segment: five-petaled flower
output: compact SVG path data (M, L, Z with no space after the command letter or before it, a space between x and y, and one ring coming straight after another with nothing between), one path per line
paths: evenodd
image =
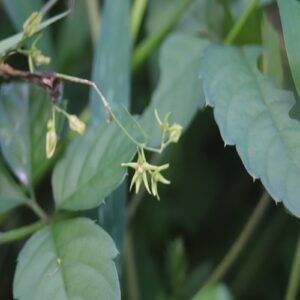
M168 168L170 164L165 164L161 166L152 165L147 162L142 148L138 148L138 158L136 162L122 163L122 167L127 167L134 168L135 172L132 178L130 186L130 191L135 184L135 192L138 193L140 189L141 183L143 182L146 189L148 193L153 195L160 199L158 193L157 187L157 183L160 182L166 184L170 184L170 181L163 177L160 172ZM152 176L151 177L151 191L148 183L148 175Z

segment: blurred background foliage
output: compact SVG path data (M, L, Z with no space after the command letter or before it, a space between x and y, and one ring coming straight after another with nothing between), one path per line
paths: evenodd
M254 182L245 170L234 148L224 146L210 108L199 110L178 144L169 148L162 158L172 165L166 174L173 184L161 188L160 202L144 194L137 196L130 194L128 198L129 216L122 276L122 297L129 300L178 299L189 299L198 289L231 246L256 205L263 189L259 181ZM150 56L131 73L131 112L141 113L149 102L152 94L160 79L160 73L158 59L161 46L169 35L176 32L201 38L208 38L216 42L221 41L248 4L248 0L149 0L133 49L147 37L159 32L183 1L190 2L153 50ZM298 220L286 213L281 204L277 206L272 202L264 218L246 248L225 277L224 282L235 299L279 300L283 299L288 279L298 232ZM43 32L43 41L41 47L46 55L50 55L52 59L49 69L84 78L91 78L95 53L95 35L90 22L92 18L87 1L60 1L51 11L51 16L71 7L69 16ZM262 44L263 14L279 36L283 71L283 85L293 89L283 42L277 5L272 1L260 1L258 5L245 24L235 43L240 44ZM43 3L37 0L2 0L0 7L0 39L5 38L20 30L23 23L31 12L40 8ZM11 289L17 254L23 242L18 242L0 247L0 300L12 299ZM83 86L65 84L63 97L68 100L68 110L80 114L88 102L88 90ZM6 221L5 215L0 217L0 230L6 230L30 223L34 220L33 214L21 208L14 211L13 217ZM37 194L44 206L51 197L50 174L46 174L37 186ZM27 69L27 63L23 56L15 55L8 62L19 69ZM222 299L208 296L202 299ZM98 5L102 12L101 0ZM94 210L91 215L97 215Z

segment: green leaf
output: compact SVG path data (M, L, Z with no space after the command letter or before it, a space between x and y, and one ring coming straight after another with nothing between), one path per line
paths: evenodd
M217 285L207 289L193 297L192 300L233 300L233 299L228 290L227 287L221 284Z
M86 9L86 5L85 1L75 1L73 9L71 14L67 18L62 21L60 29L57 33L58 34L57 45L57 59L60 70L64 70L71 67L73 71L78 64L78 60L83 59L86 63L86 45L88 41L89 35L89 26L88 17ZM76 38L72 38L70 37L76 36Z
M22 40L23 36L23 32L21 32L17 34L0 41L0 58L4 55L10 50L12 50L17 47L18 43ZM37 31L38 32L49 26L55 22L66 16L69 12L70 11L66 11L66 12L60 14L48 19L40 24Z
M10 210L11 209L26 203L27 199L26 198L22 192L19 187L14 181L8 173L0 161L0 213L4 213Z
M65 156L56 166L53 174L52 181L55 200L58 208L70 210L82 210L96 207L103 202L105 198L117 188L123 180L126 173L125 168L121 167L121 163L130 161L135 152L136 147L123 133L115 123L109 125L105 124L99 127L90 129L87 133L82 136L75 139L69 147Z
M300 42L300 21L299 17L300 13L300 5L299 1L283 0L278 0L277 3L278 3L280 15L284 38L287 54L295 85L295 86L300 97L300 58L299 54Z
M274 80L278 87L282 87L283 83L283 71L281 59L280 44L279 36L275 29L272 26L272 25L265 14L262 21L262 32L263 54L263 72L268 76Z
M207 105L214 107L214 115L225 143L229 145L236 145L237 150L247 170L253 178L260 178L265 187L275 201L283 201L284 205L294 214L300 218L300 202L299 198L300 188L299 182L300 174L300 126L299 121L289 118L289 112L295 101L292 93L277 89L271 80L259 72L256 65L260 49L256 47L247 47L240 49L231 47L211 46L206 50L202 61L201 72Z
M130 51L129 18L130 0L106 0L103 9L99 33L93 65L93 73L92 78L99 86L104 94L115 110L117 102L121 104L129 109L130 97L130 60L131 58ZM99 206L98 213L94 212L101 225L113 238L121 254L118 258L117 265L119 275L121 276L123 240L124 240L127 196L128 192L127 182L125 181L122 185L109 196L106 205ZM99 104L99 100L95 94L91 92L90 97L91 123L96 124L106 119L102 108Z
M129 81L130 71L130 64L129 60L130 54L129 31L129 0L110 0L105 2L103 14L93 65L93 69L92 80L100 87L102 92L114 108L114 103L121 103L128 108L130 89ZM106 118L103 107L99 103L99 98L96 93L92 89L90 96L90 107L91 123L94 124L104 123Z
M12 83L2 85L0 91L0 142L3 155L15 175L23 184L28 185L32 183L43 171L48 162L45 153L45 148L46 124L51 112L50 102L47 93L41 88L25 83Z
M93 300L98 299L109 300L120 299L120 289L116 269L113 260L117 254L117 250L110 236L102 229L90 220L83 218L78 218L70 220L63 221L45 228L34 234L27 242L19 255L18 260L13 289L15 298L19 300L45 300L50 299L69 300L78 299Z
M156 122L154 115L154 110L157 109L162 120L166 113L171 112L170 122L176 122L180 124L184 127L188 126L198 109L204 105L204 98L201 85L199 85L199 62L204 49L209 45L208 41L191 36L180 34L172 34L166 41L162 47L160 55L160 62L161 74L159 83L154 93L150 104L141 117L141 122L147 133L151 135L151 143L157 145L160 141L161 130Z

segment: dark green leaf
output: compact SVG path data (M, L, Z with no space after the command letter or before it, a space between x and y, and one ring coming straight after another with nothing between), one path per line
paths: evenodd
M207 104L214 107L214 115L225 143L229 145L236 145L237 150L247 170L253 178L260 178L265 187L275 201L283 201L284 205L294 214L300 218L300 203L299 199L300 187L298 182L300 177L300 125L299 121L289 118L289 112L295 101L292 93L277 89L271 80L259 72L256 65L260 49L256 47L245 47L240 50L232 47L212 46L206 50L202 61L201 74L203 79L205 96Z
M63 159L59 162L55 168L52 179L55 200L58 208L72 210L79 210L88 209L96 207L121 184L126 173L125 168L121 167L121 163L130 161L135 152L135 146L114 123L109 125L105 124L104 125L90 130L84 135L75 139L68 149L66 154Z
M55 299L63 300L78 299L93 300L97 299L110 300L115 300L120 299L120 289L116 269L113 260L117 254L116 248L111 238L105 231L88 219L80 218L60 222L42 229L31 237L20 252L14 282L14 298L20 300L46 300Z
M24 83L12 83L2 85L0 91L0 142L3 155L15 175L23 184L28 185L32 183L43 171L48 162L45 155L45 147L46 123L50 116L50 104L47 93L42 89L38 87Z
M141 122L147 133L151 135L151 143L157 145L160 141L161 130L156 122L154 115L154 110L157 109L162 120L166 113L171 112L170 121L180 123L183 127L187 127L199 108L204 106L204 98L201 85L199 85L199 62L204 49L208 46L209 42L198 38L181 34L173 34L166 41L162 47L160 57L160 62L161 74L159 83L154 93L150 104L142 116Z
M300 2L295 0L296 1L278 0L278 3L283 31L286 50L290 65L295 85L299 96L300 96L300 58L299 54L300 44L300 17L299 19L300 11Z

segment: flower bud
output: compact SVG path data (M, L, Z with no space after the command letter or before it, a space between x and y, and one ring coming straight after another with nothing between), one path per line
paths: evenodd
M49 120L47 125L48 129L46 136L46 157L49 159L53 156L56 148L57 141L57 137L54 125L53 124L52 120Z
M86 127L85 123L80 120L76 115L71 115L68 117L69 125L70 129L79 133L79 134L83 134L86 128Z
M24 21L23 27L24 35L27 37L31 37L37 30L39 25L40 25L42 18L42 16L37 12L33 12L25 22Z
M178 142L182 132L182 126L177 123L173 124L169 129L169 133L170 135L169 137L169 141L172 143L176 143Z
M33 59L36 64L36 65L40 66L38 65L46 65L50 63L51 59L49 57L45 56L41 53L42 52L38 50L34 52L32 56Z

